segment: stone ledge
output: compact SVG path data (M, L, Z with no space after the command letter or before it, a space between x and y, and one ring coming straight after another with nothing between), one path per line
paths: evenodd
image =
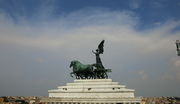
M120 91L116 90L115 91L113 90L108 90L110 91L106 90L108 91L98 90L94 90L96 91L90 90L92 91L84 90L74 91L70 90L72 91L64 90L66 91L62 90L48 90L49 93L130 93L128 92L132 93L136 90L130 89L132 90L118 90Z
M65 84L68 86L75 85L118 85L120 83L116 82L86 82L82 83L69 83Z
M141 102L141 98L140 97L134 98L97 98L99 99L91 98L59 98L50 97L46 98L41 98L40 101L43 102L60 102L75 103L73 102L78 103L105 103L103 104L112 103L139 103Z
M58 86L58 89L67 88L75 89L82 88L94 88L98 89L103 88L118 88L116 89L120 88L124 88L127 86L123 85L86 85L88 86L83 85L80 85L76 86Z

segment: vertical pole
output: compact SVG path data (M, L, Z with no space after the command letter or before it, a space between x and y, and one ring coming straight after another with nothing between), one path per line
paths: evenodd
M176 40L177 53L178 56L180 56L180 41L178 40Z

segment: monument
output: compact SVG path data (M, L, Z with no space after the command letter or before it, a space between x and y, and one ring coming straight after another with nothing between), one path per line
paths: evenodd
M77 80L78 79L105 79L105 78L107 79L108 77L107 72L111 72L111 69L105 69L102 63L100 56L101 53L102 55L104 51L103 47L104 49L104 40L102 40L100 44L99 43L97 50L96 48L96 52L93 51L92 50L93 54L95 54L96 58L96 63L92 64L89 64L85 65L80 62L77 60L75 60L71 61L70 68L73 67L73 72L70 73L73 78L72 74L73 75L74 74Z
M72 71L70 74L71 77L75 77L76 78L73 83L68 83L64 86L60 86L56 89L52 90L48 90L49 96L48 98L40 99L44 102L48 104L116 104L140 104L141 100L141 98L139 97L135 97L134 94L135 90L133 89L129 89L124 85L122 85L117 82L113 82L112 79L108 78L108 72L111 72L111 69L106 69L103 65L99 54L103 54L104 50L104 40L102 40L95 51L91 51L95 54L96 58L96 63L90 64L82 64L80 61L76 60L71 61L70 66L71 69L72 67Z

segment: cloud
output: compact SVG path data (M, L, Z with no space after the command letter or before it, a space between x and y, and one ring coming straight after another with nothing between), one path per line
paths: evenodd
M174 64L176 67L180 67L180 60L177 60Z
M171 75L167 74L162 76L162 80L165 80L168 81L166 80L170 81L174 80L174 77Z
M146 74L144 70L139 71L138 73L144 81L145 80L148 78L148 75Z
M178 2L177 5L180 6L180 2Z
M178 79L180 82L180 72L176 74L177 81Z
M140 6L141 1L139 0L130 0L130 7L133 9L138 9Z
M10 72L18 73L18 75L25 75L31 73L32 76L27 76L22 80L24 81L28 80L31 84L37 87L41 87L43 86L38 86L32 81L36 78L40 80L44 78L48 80L47 84L45 80L43 85L52 88L62 82L67 81L70 70L68 67L70 60L77 59L84 63L91 63L95 62L95 58L91 52L93 50L97 48L97 46L102 39L105 39L105 52L101 57L105 66L112 69L112 79L118 80L122 79L126 80L130 79L135 79L136 75L129 76L129 72L136 72L135 74L141 77L141 79L137 79L140 87L147 80L153 80L155 84L160 82L152 79L169 79L178 82L179 78L179 61L171 61L176 57L176 48L174 42L179 37L180 31L173 31L173 29L180 25L180 21L175 21L171 20L149 29L143 30L136 30L135 28L139 26L140 22L139 17L134 13L130 11L113 11L102 8L91 9L93 8L87 8L82 10L77 11L48 20L49 19L36 19L30 22L26 19L19 23L14 23L12 19L4 14L0 12L0 48L2 51L0 54L3 58L0 59L1 63L0 65L6 75L0 76L1 82L7 81ZM174 87L174 92L178 89L175 85ZM154 94L158 93L155 91L150 91ZM118 77L113 75L119 73ZM169 85L165 87L172 87L170 83ZM19 79L14 79L17 83ZM9 81L9 86L13 86ZM23 87L17 85L19 89ZM42 63L40 66L37 62ZM169 83L171 82L161 82L164 83ZM139 69L144 69L140 71ZM132 82L130 81L127 84ZM41 13L39 17L41 17ZM146 89L150 89L150 87Z
M0 30L2 31L0 35L1 37L1 43L16 45L32 47L43 48L55 48L60 47L69 41L70 42L74 40L78 40L76 41L82 40L78 37L81 37L85 39L90 37L94 38L101 37L103 36L97 36L97 34L100 34L107 29L113 29L113 31L110 30L109 32L116 32L114 28L128 27L131 28L130 26L132 26L136 24L133 20L137 18L132 18L132 13L127 11L121 12L115 12L100 10L94 11L96 10L86 10L89 11L93 11L89 13L87 13L84 11L78 11L74 13L74 12L65 17L60 17L60 19L53 20L48 22L49 25L42 25L38 27L36 25L34 29L34 27L30 25L23 25L15 24L12 22L9 23L9 19L6 20L4 15L2 14L1 14L4 18L0 20L3 21L1 25L4 27ZM104 36L102 37L114 38L114 36L111 37L111 36L104 32L102 35ZM121 31L128 32L128 30L124 29ZM116 36L117 33L112 34ZM126 19L129 21L124 21ZM45 21L40 21L43 22ZM3 25L6 24L8 25Z
M162 76L162 79L165 80L166 80L169 81L167 80L173 81L171 80L176 81L180 81L180 75L179 77L180 73L179 67L180 65L180 61L178 57L176 59L175 57L171 59L170 62L171 63L169 67L169 69L167 69L167 72L166 70Z
M41 58L36 58L36 60L34 60L38 63L42 63L45 62L45 59Z

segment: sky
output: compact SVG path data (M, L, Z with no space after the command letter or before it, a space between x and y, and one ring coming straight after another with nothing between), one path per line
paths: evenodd
M102 62L106 69L107 68L112 69L112 73L108 73L109 77L114 81L126 86L131 89L135 89L135 96L142 96L146 97L159 96L180 96L180 57L176 55L176 50L175 41L180 38L180 0L96 0L0 0L0 96L48 96L48 90L55 89L59 86L65 85L68 82L73 82L74 78L70 77L69 73L73 71L69 67L71 60L78 60L84 64L91 64L95 63L95 57L92 51L96 49L98 44L104 39L105 40L104 49L104 54L101 55Z

